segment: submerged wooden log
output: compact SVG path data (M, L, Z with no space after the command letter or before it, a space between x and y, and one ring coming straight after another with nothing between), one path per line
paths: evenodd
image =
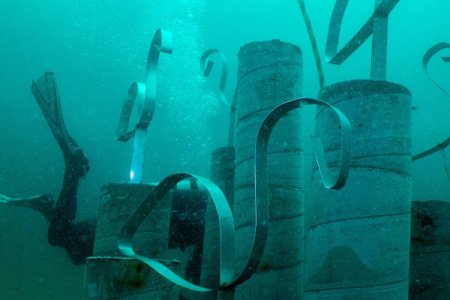
M321 90L320 99L326 101L342 111L349 119L353 128L353 139L351 169L348 181L343 189L336 191L326 190L320 182L320 176L316 167L312 172L312 196L306 204L306 219L307 233L305 249L305 299L386 299L399 300L408 298L408 291L411 197L411 94L405 87L385 81L355 80L334 84ZM331 171L337 172L340 152L339 123L328 109L320 109L317 114L316 123L316 135L322 139L326 158Z
M253 242L255 213L254 204L254 160L256 135L265 116L274 108L285 101L297 98L301 95L302 72L302 52L297 46L277 40L250 43L241 48L238 57L239 62L238 73L235 146L236 152L234 213L236 229L236 272L241 272L249 257ZM303 151L301 137L301 126L300 109L289 113L274 128L268 147L268 157L270 205L270 217L268 238L261 264L249 280L236 288L235 299L300 299L302 295L303 243L303 199L304 195L302 179L303 171Z
M415 300L425 300L450 299L450 223L449 219L450 213L450 203L448 202L433 200L435 201L418 201L412 202L411 243L410 270L410 299Z

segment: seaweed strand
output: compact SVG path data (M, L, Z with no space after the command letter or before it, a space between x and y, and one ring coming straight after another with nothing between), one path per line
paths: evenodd
M314 54L315 61L319 80L320 90L324 87L325 83L324 74L322 66L320 53L318 49L317 42L312 26L311 21L307 12L304 0L298 0L303 17L307 30L310 41Z

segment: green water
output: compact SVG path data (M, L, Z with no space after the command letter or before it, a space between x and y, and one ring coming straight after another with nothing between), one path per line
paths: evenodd
M237 51L245 43L276 38L299 45L304 54L304 95L315 97L319 88L312 52L297 0L195 0L125 1L111 0L55 1L12 1L0 0L0 193L15 197L47 193L57 196L62 182L64 167L62 155L30 91L31 82L48 70L56 73L67 129L89 157L91 169L86 179L81 182L79 194L79 217L95 216L101 187L105 182L127 182L132 152L132 142L125 144L115 141L115 132L123 100L131 82L144 80L146 59L151 39L156 29L161 28L174 32L174 51L172 55L161 55L158 86L158 103L154 119L150 126L143 182L156 182L175 172L184 171L208 176L210 155L212 150L227 143L229 109L222 104L213 86L217 77L205 81L201 76L198 60L205 49L216 48L224 52L230 62L230 75L227 93L230 100L236 83ZM83 267L72 266L64 250L50 247L46 240L47 221L37 213L20 208L0 207L0 299L78 299L82 298ZM389 27L387 79L405 86L411 90L414 103L430 121L439 140L447 139L449 132L450 100L427 79L421 68L422 55L437 42L449 42L450 2L442 0L428 1L400 1L390 16ZM441 155L437 153L413 164L414 200L438 199L449 201L450 185L443 168ZM327 83L369 77L371 43L367 42L342 66L323 64ZM320 52L324 52L328 24L334 0L307 0L306 4L317 36ZM373 11L373 1L350 1L342 30L342 42L351 38ZM435 145L435 138L427 122L413 114L413 148L415 154ZM431 76L450 90L450 65L434 57L429 66ZM306 126L305 135L312 132L313 125L311 121ZM442 55L450 56L450 51L442 51Z

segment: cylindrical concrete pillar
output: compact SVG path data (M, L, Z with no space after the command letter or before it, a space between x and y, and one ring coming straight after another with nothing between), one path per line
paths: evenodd
M412 202L411 243L410 270L410 300L423 300L450 299L450 224L449 220L450 212L450 203L442 201L435 200L433 201L416 201Z
M385 299L399 300L408 298L408 290L411 190L411 95L407 88L387 81L356 80L334 84L321 90L319 97L342 111L352 124L352 157L350 173L345 187L337 191L324 189L316 165L312 173L311 195L306 204L306 222L307 230L305 250L305 299ZM332 172L337 173L340 153L340 137L339 122L330 110L320 108L317 113L316 122L316 135L322 139L326 158Z
M94 256L87 259L85 274L84 295L85 299L150 299L178 299L179 288L154 271L148 266L136 260L127 258L118 250L118 235L126 220L142 201L153 189L154 185L136 184L118 184L112 183L105 186L99 209L94 246ZM159 203L138 229L134 238L134 250L141 255L153 258L160 258L168 249L171 203L171 194L168 194L164 200ZM167 263L167 266L180 273L180 262Z
M205 233L203 245L203 252L201 278L201 285L205 287L218 287L220 279L220 241L218 215L213 203L210 199L207 204L207 208L205 220ZM222 147L215 150L212 154L210 178L223 192L231 208L233 208L234 200L234 166L235 152L234 147ZM217 293L208 293L203 295L202 299L207 300L217 299Z
M250 43L241 48L238 57L238 75L235 143L236 155L235 164L235 197L234 212L236 231L236 271L241 272L249 258L253 240L255 214L254 203L254 160L256 135L265 116L278 105L301 95L302 71L302 52L297 46L277 40ZM300 299L302 294L303 232L303 201L304 195L302 179L303 171L303 153L301 137L301 124L300 111L296 110L285 116L275 127L268 145L268 178L270 201L270 220L267 244L260 266L248 281L237 287L235 299Z

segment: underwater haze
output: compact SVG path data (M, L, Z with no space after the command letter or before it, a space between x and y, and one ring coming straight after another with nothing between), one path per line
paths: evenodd
M144 0L122 1L117 0L13 1L0 0L0 142L0 193L13 197L25 197L41 194L51 194L56 198L60 191L64 172L63 156L41 111L30 90L31 83L48 71L55 72L66 127L89 159L90 171L80 183L77 219L96 215L102 186L108 182L128 182L133 143L117 142L115 135L123 103L130 85L136 81L144 82L148 50L155 31L160 28L173 32L173 55L161 53L159 61L156 111L148 130L143 183L156 182L175 172L187 172L209 177L211 154L214 149L227 145L229 117L229 108L221 102L217 88L219 68L215 67L211 78L203 78L199 58L206 49L215 48L223 52L229 61L229 78L226 91L227 98L232 99L236 82L238 50L249 42L277 39L297 45L303 50L303 97L317 97L319 87L313 53L298 2L294 0ZM413 104L422 114L413 114L413 155L429 149L450 136L450 99L428 79L422 69L422 57L427 50L439 42L450 42L450 0L402 0L389 16L388 58L387 80L407 87L413 95ZM47 241L48 221L36 211L0 205L0 299L82 299L84 266L74 266L63 249L51 247ZM413 200L437 200L450 201L450 182L445 170L441 153L437 153L413 163ZM370 79L370 39L339 67L323 62L326 85L353 79ZM324 54L329 22L335 0L305 0L320 52ZM341 45L352 37L373 13L373 1L350 1L342 27ZM429 64L430 75L450 92L450 65L435 57ZM314 110L307 109L305 129L306 166L310 166L312 159L309 137L313 132ZM310 170L305 169L305 183L309 182ZM450 56L448 48L440 56Z

